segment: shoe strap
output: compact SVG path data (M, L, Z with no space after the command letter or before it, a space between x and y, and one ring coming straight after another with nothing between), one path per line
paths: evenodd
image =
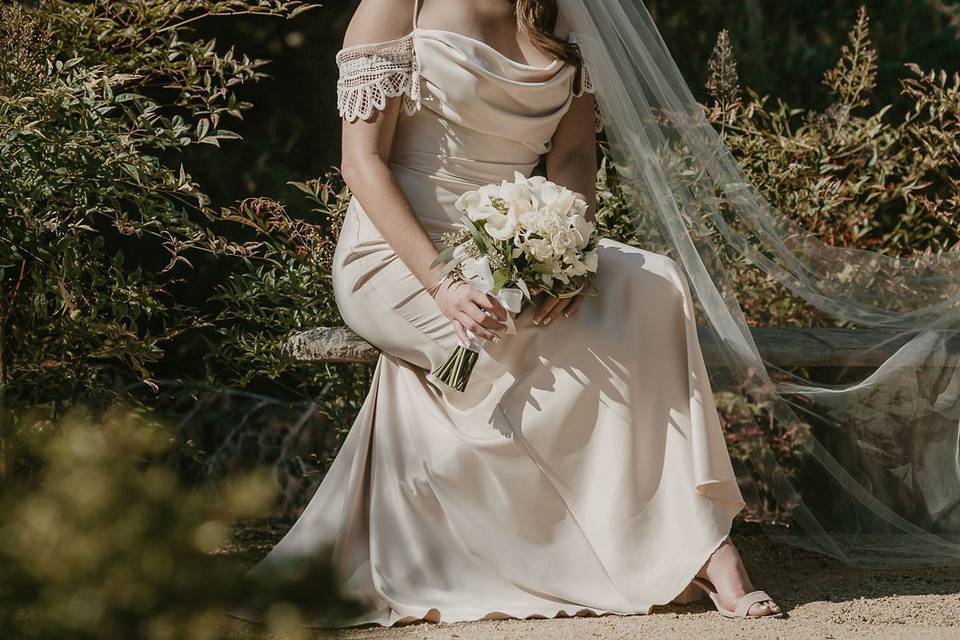
M745 618L748 617L748 610L754 605L764 601L772 601L772 598L764 591L758 590L745 594L738 602L734 612L736 616Z

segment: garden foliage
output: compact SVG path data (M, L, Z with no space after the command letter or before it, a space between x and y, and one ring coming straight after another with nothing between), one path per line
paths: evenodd
M295 572L266 576L256 581L242 579L243 565L224 557L232 545L230 527L237 518L261 517L270 505L275 486L261 474L242 475L204 489L184 486L165 459L172 453L172 439L168 428L141 412L113 409L98 419L74 409L56 424L38 415L22 414L17 423L46 470L37 486L0 495L3 518L0 525L0 616L5 637L24 639L115 640L119 638L150 640L211 640L228 636L227 611L241 605L262 615L267 632L296 632L304 622L329 622L350 612L352 606L338 596L330 568L320 563L299 562Z
M218 51L215 42L189 37L189 24L206 17L250 12L289 17L308 6L298 2L238 2L160 1L83 3L45 0L28 7L17 3L0 8L0 214L0 389L10 398L39 402L99 399L132 376L156 389L154 366L177 336L210 321L198 313L193 275L198 262L213 256L253 256L257 247L230 239L215 226L222 217L176 157L191 145L216 145L236 137L226 125L252 106L237 97L238 86L261 79L264 61L250 59L232 50Z
M899 82L906 106L876 105L872 96L877 84L878 55L871 42L867 12L862 8L839 61L823 78L833 100L823 111L795 107L741 88L728 35L721 32L710 65L708 115L745 172L774 207L829 244L902 256L960 250L960 74L924 70L909 64ZM738 290L749 319L756 324L784 325L828 322L775 286L748 264L736 264Z
M190 471L219 477L228 466L249 464L242 450L255 444L287 478L320 473L340 440L306 435L346 431L366 388L369 367L299 367L283 360L282 345L291 333L308 327L340 324L330 285L330 260L349 195L336 171L295 185L304 194L306 208L257 197L229 207L215 206L204 186L190 176L189 151L199 146L223 157L222 144L239 145L233 126L253 107L240 92L264 77L264 64L193 29L211 20L240 15L290 19L311 6L305 3L258 0L157 0L80 2L42 0L0 6L0 311L0 398L9 406L43 405L53 421L70 405L133 399L182 418L179 435ZM954 75L911 67L903 69L896 105L877 104L879 58L871 43L866 13L862 12L837 65L823 78L829 106L803 109L741 87L730 39L721 33L710 66L705 112L762 193L785 214L831 243L904 255L955 248L960 240L960 80ZM828 322L730 254L742 303L752 322L790 325ZM598 216L604 233L631 242L646 242L625 211L614 167L606 156L598 176ZM758 410L721 396L734 456L749 459L755 435L742 431ZM10 433L2 433L0 483L27 467L32 455L13 446ZM274 402L303 402L301 417L289 424L262 414ZM777 446L787 464L798 460L802 432L783 431ZM247 397L224 390L243 387Z

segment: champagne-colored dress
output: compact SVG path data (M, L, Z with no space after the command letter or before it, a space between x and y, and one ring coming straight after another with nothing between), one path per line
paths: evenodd
M296 524L253 572L281 563L320 556L333 560L346 594L367 604L367 614L351 622L445 621L597 613L644 613L677 597L726 535L743 502L726 448L697 339L693 306L683 273L671 259L603 237L599 248L598 296L585 298L577 314L537 327L528 305L517 317L517 334L486 345L465 394L437 388L426 376L459 342L449 321L379 233L355 198L350 205L335 254L334 279L337 303L348 326L382 350L369 394L332 467ZM391 156L390 168L434 241L459 217L453 203L465 190L533 171L573 99L591 86L575 87L575 68L558 60L544 68L518 63L481 41L450 31L415 27L404 39L343 49L340 53L340 112L347 118L366 117L389 97L402 95L404 103Z

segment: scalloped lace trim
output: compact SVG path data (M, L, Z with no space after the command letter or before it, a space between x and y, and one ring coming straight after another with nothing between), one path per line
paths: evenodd
M582 68L580 86L574 88L573 96L580 97L585 93L590 93L595 95L595 88L588 68L584 62ZM605 119L605 115L600 105L598 100L594 99L594 116L595 132L599 133L603 131Z
M367 120L376 110L383 111L386 107L387 98L403 96L404 111L411 116L420 108L420 78L412 33L402 38L388 42L357 45L343 49L335 56L339 71L337 87L338 110L342 118L352 122L358 119Z

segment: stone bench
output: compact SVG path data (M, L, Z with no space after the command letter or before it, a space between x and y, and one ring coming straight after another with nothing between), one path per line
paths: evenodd
M821 368L830 377L849 372L857 379L880 365L905 343L905 339L892 332L819 328L763 327L752 330L759 352L769 365L783 369L798 368ZM889 459L875 456L875 447L863 447L862 443L876 440L878 426L871 413L865 412L862 423L856 415L849 415L843 429L813 426L819 441L844 468L855 469L876 497L899 512L910 513L919 505L926 504L926 498L918 494L910 475L901 483L890 483ZM285 345L285 355L294 361L310 363L372 363L378 358L379 351L346 327L325 327L308 330L292 336ZM942 444L934 432L955 427L955 420L925 420L919 429L910 432L911 437L902 437L904 426L896 420L888 421L889 441L899 443L906 449L896 452L904 460L919 469L928 469L940 464ZM807 504L826 511L839 508L831 491L822 491L823 469L817 465L811 465L805 473L802 468L797 480L798 486L810 485L814 489L803 498ZM937 525L947 531L960 531L960 502L938 517ZM722 366L722 352L718 344L708 337L701 339L705 360ZM923 364L900 371L909 384L915 384ZM960 355L960 336L954 334L946 345L950 355ZM945 366L943 358L931 358L931 367ZM701 330L701 337L709 333ZM874 526L871 521L864 526Z
M892 332L881 331L820 328L762 327L751 330L759 351L767 363L783 368L804 367L877 367L905 343L906 339ZM347 327L322 327L300 332L290 337L285 345L284 355L292 361L311 363L372 363L380 355L378 350ZM717 362L722 358L720 346L705 332L701 332L704 357L707 362ZM954 336L948 345L950 353L960 354L960 336Z

